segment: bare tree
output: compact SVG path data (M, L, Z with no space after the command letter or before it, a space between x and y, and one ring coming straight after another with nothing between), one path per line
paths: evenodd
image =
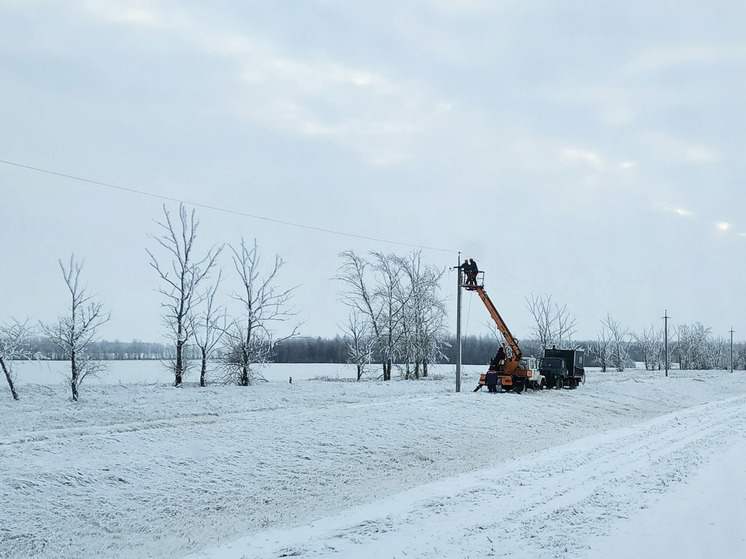
M367 323L372 330L377 347L383 346L384 335L381 325L381 317L383 308L375 298L375 292L371 291L367 271L370 263L352 251L343 251L339 256L343 259L343 263L340 267L335 278L343 283L347 289L343 292L342 301L351 308L353 313L358 313L367 318ZM383 367L384 380L388 371L384 362Z
M646 370L660 369L662 364L663 342L663 332L654 328L651 324L650 330L643 330L641 334L633 334L634 339L638 342Z
M609 338L609 334L605 328L603 328L597 339L592 345L592 350L595 355L598 364L601 368L602 372L606 372L611 360L611 342Z
M527 308L531 314L534 320L532 328L535 337L539 342L540 346L543 350L551 344L553 337L553 332L552 328L553 324L552 307L551 295L538 296L531 293L531 298L526 298Z
M382 364L384 380L391 380L392 364L396 361L405 364L405 378L419 378L420 374L427 376L427 364L442 356L441 350L445 345L445 304L439 293L439 282L445 271L423 265L419 251L406 257L372 251L370 261L350 251L339 253L343 261L335 278L344 284L342 300L353 312L365 317L375 339L376 356Z
M734 345L734 367L737 369L746 369L746 343L740 343Z
M531 298L526 298L526 305L534 320L534 324L532 328L535 337L543 350L551 345L555 345L561 348L572 346L572 337L575 332L576 318L569 313L566 305L561 306L553 300L551 295L537 295L531 294Z
M712 339L709 345L709 368L725 370L730 368L730 342L726 340L723 336L718 336L714 339Z
M204 310L196 315L193 327L195 343L200 350L201 358L200 379L199 383L201 387L206 386L207 364L222 340L226 330L227 318L225 308L216 303L215 298L222 279L222 273L219 273L215 283L203 293L200 297L204 305Z
M560 348L565 347L570 348L574 346L572 338L575 333L576 323L577 325L576 317L570 314L565 303L561 307L555 303L556 319L556 323L557 327L556 332L556 343Z
M88 354L92 344L96 341L97 331L100 326L109 320L110 315L104 312L102 304L94 301L86 287L81 284L81 274L84 264L75 260L74 255L71 255L69 266L65 267L60 259L59 263L63 276L71 297L69 315L60 317L55 324L42 324L42 331L53 343L59 347L71 363L70 385L74 402L79 399L79 386L89 376L94 376L104 370L103 363L91 360Z
M701 323L697 322L690 325L679 325L677 329L678 335L678 341L679 363L680 369L693 370L711 369L713 365L713 362L716 358L711 354L711 349L714 345L711 338L711 329L702 325Z
M395 256L373 251L371 254L374 260L374 268L376 279L376 287L374 295L379 304L378 320L379 324L378 329L381 334L379 342L379 348L383 365L383 381L391 380L392 364L402 349L400 343L403 339L403 326L405 318L404 311L409 301L407 297L401 295L406 292L402 287L404 272L396 260Z
M374 345L374 338L371 333L371 328L370 323L366 316L361 313L358 310L354 309L349 313L347 325L341 326L348 340L347 345L347 357L348 363L352 363L356 365L357 380L359 381L365 372L365 368L372 360Z
M602 324L608 331L610 365L619 371L623 371L626 363L629 358L628 354L629 336L628 330L622 327L616 320L612 318L608 313L606 319L602 320Z
M6 324L0 325L0 365L4 374L12 396L14 400L18 400L19 396L14 385L15 379L13 368L13 361L30 358L29 344L33 331L28 325L28 320L23 322L14 319L10 324Z
M260 278L260 259L255 241L250 249L242 238L239 249L231 247L233 264L241 282L241 290L233 294L233 298L241 305L241 316L235 319L228 328L225 335L227 352L224 357L224 367L230 380L235 380L240 386L248 386L257 380L261 380L256 367L268 362L271 357L272 345L295 336L298 330L297 324L290 334L273 341L272 323L285 321L296 314L294 310L285 308L289 302L295 289L277 290L274 285L277 274L284 262L276 254L274 264L266 276Z
M174 223L164 203L164 221L156 222L161 229L161 235L150 235L170 256L171 262L163 265L152 252L146 249L150 257L150 265L157 273L164 284L158 290L166 300L162 304L164 322L169 332L173 337L176 349L174 361L170 365L174 374L174 386L181 386L187 367L187 361L185 357L185 348L193 333L194 320L193 307L201 301L198 290L201 282L210 274L223 247L212 247L203 258L197 259L194 254L194 246L199 225L194 209L189 216L184 206L180 203L178 223Z
M445 270L422 264L421 251L414 251L407 257L393 257L394 262L404 273L404 281L399 282L400 294L398 298L402 305L403 311L401 323L403 333L400 353L404 353L406 369L404 378L419 378L421 369L423 377L428 375L427 367L429 363L441 357L446 335L445 318L447 314L444 300L440 295L440 282ZM413 362L414 370L410 372L410 366Z

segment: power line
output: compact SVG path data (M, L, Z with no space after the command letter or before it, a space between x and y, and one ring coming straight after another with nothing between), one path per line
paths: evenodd
M459 251L436 247L426 246L380 238L367 236L308 225L262 216L202 203L185 200L114 184L38 167L0 159L0 163L10 166L80 182L128 193L176 203L182 203L205 209L297 228L346 237L418 249L449 253L456 253ZM554 294L579 301L587 305L601 308L601 306L570 295L562 294L539 284L513 274L501 267L500 274L511 277L521 283L534 286ZM488 269L496 269L488 263L484 263Z
M214 211L250 218L293 227L346 237L420 249L451 253L455 253L458 251L443 248L426 246L380 238L367 236L313 226L256 215L202 203L184 200L91 179L1 159L0 163L11 166L77 181L134 194L172 202L177 202Z

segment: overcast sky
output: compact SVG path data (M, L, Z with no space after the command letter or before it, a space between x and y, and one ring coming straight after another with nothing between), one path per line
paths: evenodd
M746 134L746 4L742 0L644 1L611 2L536 0L257 1L129 0L0 0L0 322L15 317L49 321L66 310L67 297L57 259L84 259L86 283L112 313L104 338L162 340L157 277L146 256L165 204L175 212L178 199L195 205L201 222L199 248L256 239L265 263L279 254L287 263L277 279L282 286L298 285L295 300L304 335L335 336L346 316L334 277L342 250L408 253L421 245L426 263L443 267L456 265L459 250L486 271L486 289L515 335L526 338L531 324L525 297L548 294L578 318L578 338L595 338L607 313L633 331L662 326L665 309L675 324L700 321L717 335L746 338L744 141ZM463 300L466 333L482 332L490 316L471 293ZM455 277L449 271L444 291L451 299L451 331L455 331ZM122 190L16 166L23 165L130 189Z

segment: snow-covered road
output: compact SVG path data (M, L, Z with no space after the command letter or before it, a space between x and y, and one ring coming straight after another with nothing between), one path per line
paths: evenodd
M587 384L578 390L527 392L521 395L473 393L468 389L478 370L465 377L465 392L456 394L447 368L443 379L418 382L279 382L247 388L223 387L173 389L167 385L119 384L89 386L78 405L70 402L62 386L20 383L22 402L2 401L0 409L0 557L77 558L200 558L327 557L614 557L595 553L628 527L686 489L686 484L719 460L734 480L745 473L746 385L726 372L679 372L670 378L642 371L590 375ZM743 500L734 495L729 507L742 516L746 513ZM720 520L707 533L726 529ZM703 500L712 498L706 487L700 487Z

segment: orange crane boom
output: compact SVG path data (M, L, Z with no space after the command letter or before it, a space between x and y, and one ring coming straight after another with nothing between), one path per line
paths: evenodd
M526 387L542 386L541 381L534 378L534 371L521 363L522 353L517 341L512 334L484 289L483 283L475 279L470 283L461 284L467 291L476 291L496 325L499 331L504 337L512 355L506 357L504 364L500 366L498 370L493 369L489 372L496 372L503 390L513 390L520 393ZM482 373L480 377L476 391L486 384L486 373Z
M498 329L504 337L513 354L513 359L517 362L521 360L522 353L515 338L513 336L481 284L473 287L477 292L483 302L488 310Z

